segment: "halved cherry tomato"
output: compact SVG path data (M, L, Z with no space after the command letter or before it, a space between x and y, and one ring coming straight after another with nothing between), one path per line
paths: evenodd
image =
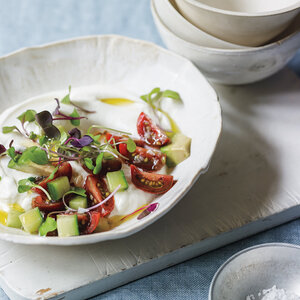
M92 175L88 175L86 179L85 186L88 195L91 200L91 206L95 205L101 202L107 197L108 197L110 193L109 192L106 183L103 178L97 178L96 176ZM114 197L113 197L99 207L94 210L100 212L100 216L103 217L107 216L111 213L114 208Z
M136 147L136 150L132 153L130 153L127 149L127 145L122 143L123 144L119 144L119 152L124 156L128 158L128 163L133 164L138 167L148 171L157 171L161 169L165 164L166 160L166 155L157 150L144 148L140 147Z
M94 232L97 227L101 216L100 217L100 212L95 211L91 211L88 213L90 218L87 227L84 231L83 233L86 234L90 234Z
M47 178L40 182L39 185L45 189L47 190L47 183L57 178L58 177L67 176L71 181L72 175L72 166L67 162L63 162L59 167L52 180L47 179ZM43 191L37 188L33 188L32 190L37 193L44 197L46 197L46 196Z
M46 212L59 211L64 209L65 208L63 202L61 201L57 202L53 202L49 200L45 197L39 195L32 200L32 208L38 207L41 211Z
M160 128L153 122L149 116L147 116L143 111L139 116L137 122L137 131L138 133L145 142L150 145L160 147L170 142L170 140L163 130Z
M152 193L155 194L162 194L168 191L173 185L173 176L169 175L165 175L146 172L143 172L139 170L136 166L132 165L131 166L131 179L134 185L138 188L146 192Z

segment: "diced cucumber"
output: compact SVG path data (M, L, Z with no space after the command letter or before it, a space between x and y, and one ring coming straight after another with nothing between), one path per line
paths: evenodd
M30 210L20 215L19 218L23 227L26 232L32 233L36 233L38 230L43 221L43 220L42 216L38 207L35 208Z
M76 195L78 196L76 196L70 200L69 205L70 208L78 210L80 208L87 208L87 198L82 196Z
M77 216L76 214L72 215L57 215L57 226L58 236L61 237L78 236L79 234L79 230Z
M16 228L21 228L22 226L22 224L19 218L19 216L24 212L21 212L17 210L10 210L8 213L6 222L6 226Z
M62 198L63 195L70 190L70 185L69 180L67 176L63 176L55 179L54 180L47 183L48 190L51 197L54 201L56 201Z
M108 172L106 175L110 192L112 192L119 186L117 185L121 185L119 191L123 191L127 189L128 189L128 184L124 174L123 170L118 170L120 171Z

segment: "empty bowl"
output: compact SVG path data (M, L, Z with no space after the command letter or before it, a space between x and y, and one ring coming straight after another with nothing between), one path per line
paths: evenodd
M179 37L189 42L202 46L215 48L230 49L240 49L245 48L245 46L237 45L217 38L203 31L188 21L176 10L174 0L154 0L154 4L156 8L158 14L160 18L168 28L171 28L174 33Z
M175 0L179 10L184 17L196 26L208 33L214 36L232 43L248 46L259 46L269 41L287 28L293 20L300 10L300 0L281 0L277 1L267 0L213 0Z
M252 48L238 49L220 49L204 47L188 42L175 34L162 22L157 13L153 0L152 0L151 5L152 12L156 25L165 44L169 49L191 60L202 72L209 80L223 84L243 84L255 82L261 80L270 76L283 68L294 55L300 47L300 16L296 18L292 25L286 30L283 36L274 42L264 46Z
M292 244L274 243L269 243L256 246L246 249L236 254L228 260L219 268L212 281L209 293L209 300L232 300L261 299L260 296L264 294L263 290L272 289L283 289L284 293L288 293L300 296L300 247Z

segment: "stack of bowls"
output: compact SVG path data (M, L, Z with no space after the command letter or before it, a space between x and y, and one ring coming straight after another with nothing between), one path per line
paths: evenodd
M255 82L270 76L283 68L294 55L300 47L300 0L294 0L200 0L151 0L151 8L155 23L166 46L175 52L186 57L195 63L208 79L223 84L243 84Z

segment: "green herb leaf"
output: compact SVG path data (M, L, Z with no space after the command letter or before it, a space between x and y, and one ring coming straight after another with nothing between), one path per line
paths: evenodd
M15 149L14 147L10 147L7 151L7 154L14 160L16 156Z
M171 90L166 90L162 93L162 97L171 98L175 100L181 101L181 97L180 97L179 93L176 92Z
M5 126L2 128L2 132L5 134L9 133L16 129L17 130L19 129L15 126Z
M71 104L70 97L71 90L71 86L69 86L69 92L61 101L61 103L66 104Z
M127 145L127 150L132 153L133 152L136 150L136 145L134 141L130 138L129 138L126 143Z
M76 109L75 107L73 111L69 116L72 117L80 117L80 116L77 110ZM79 126L80 124L80 119L76 119L74 120L70 120L71 124L75 126Z
M91 158L84 158L84 162L87 168L91 170L94 170L94 167L93 162Z
M43 222L39 228L39 235L42 236L46 236L48 232L49 232L53 231L57 229L57 223L55 219L51 217L47 217L45 221Z
M27 164L31 161L39 165L44 165L48 163L49 162L48 159L47 155L45 151L41 149L36 146L31 146L33 147L28 148L23 152L18 161L19 164Z
M23 193L28 191L34 186L36 185L34 184L35 178L33 177L28 177L30 178L19 180L18 183L18 191L19 193Z
M97 174L101 171L102 167L102 164L104 153L102 152L97 156L96 161L96 165L93 171L94 176L95 175Z
M27 110L27 111L23 113L19 116L16 118L18 119L23 123L27 122L31 122L35 121L35 119L36 111L34 110Z

